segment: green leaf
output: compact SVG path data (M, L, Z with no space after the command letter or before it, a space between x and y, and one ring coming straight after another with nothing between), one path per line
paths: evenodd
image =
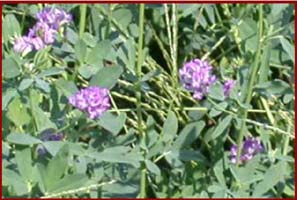
M46 166L45 168L44 164L40 163L36 163L36 165L34 166L36 169L36 177L38 184L39 187L42 192L45 193L46 191L46 181L47 177L46 172Z
M210 26L215 23L214 7L214 5L208 4L207 4L205 6L206 12L211 22L211 25Z
M32 167L33 169L32 163L31 152L31 148L27 147L26 148L18 149L17 149L15 153L15 157L18 168L19 171L24 180L26 180L26 182L30 182L28 181L32 180Z
M206 159L199 151L187 150L179 150L173 149L173 150L165 152L165 156L166 160L173 168L177 167L178 168L182 166L183 165L181 161L186 161L184 162L192 161L201 162L199 163L207 164L207 160Z
M29 192L28 189L27 185L24 180L23 180L21 176L20 176L15 172L11 170L7 169L4 168L2 174L2 182L3 186L12 186L16 194L16 195L21 196L26 194Z
M45 69L50 68L52 65L52 63L49 52L50 51L50 47L47 47L43 49L38 51L37 52L34 57L34 61L33 62L35 67L42 70Z
M99 69L99 67L91 66L87 65L83 65L85 66L82 66L78 68L78 73L79 71L80 75L87 79L89 79L92 75L96 74Z
M217 179L221 186L226 187L226 183L224 175L223 171L224 172L223 168L224 166L223 160L221 159L222 160L218 161L213 169L214 171L214 173Z
M90 82L90 85L94 86L95 85L106 88L110 89L114 87L114 86L117 82L119 78L123 72L123 68L120 66L114 66L110 67L105 67L99 70L96 75L93 76Z
M221 191L226 189L220 185L216 183L214 183L214 184L209 186L208 188L208 192L213 193L214 193Z
M245 44L245 50L254 52L257 50L257 46L258 38L257 33L258 27L257 29L257 24L254 20L248 19L246 19L240 24L238 29L239 31L240 38L244 41L245 41L244 46Z
M163 135L163 141L166 142L167 142L173 139L176 135L178 128L178 121L176 116L174 112L173 111L169 111L168 114L166 121L164 123L162 131Z
M2 61L2 76L7 79L14 78L18 76L19 74L20 76L20 68L18 64L14 59L10 58L7 58Z
M282 46L285 51L289 56L293 63L295 63L295 50L294 45L289 42L286 38L282 37L281 36L280 41Z
M86 155L92 158L95 158L97 162L106 161L104 162L119 163L125 163L130 164L138 168L140 167L140 160L141 158L139 153L139 155L134 153L128 153L127 151L123 150L122 151L123 147L122 146L118 147L113 147L103 150L105 151L99 152L91 152ZM127 149L127 147L124 147L124 149Z
M41 79L37 79L39 78L35 79L36 84L35 84L37 88L41 88L40 89L47 93L50 93L50 84L47 82Z
M60 79L55 82L56 85L62 92L67 98L71 96L77 92L78 90L74 82L65 80L64 79Z
M16 92L18 91L14 89L10 89L6 91L2 97L2 111L6 109L7 106L14 97L19 93Z
M65 143L62 141L45 141L47 142L43 142L43 144L47 151L53 156L55 156L59 151Z
M20 84L18 88L21 92L22 91L30 87L34 81L35 80L28 78L30 79L23 79Z
M290 85L282 80L275 79L275 80L270 81L259 84L255 86L255 89L260 89L260 91L261 93L261 90L265 90L269 95L283 95L287 89L290 89Z
M210 110L209 115L211 117L215 117L221 114L223 111L217 108L218 107L214 107ZM218 106L222 109L227 109L225 108L229 105L228 104L227 102L222 102L216 105Z
M195 13L201 6L200 4L177 4L178 10L180 10L182 13L182 17L188 17L186 16L191 15Z
M119 196L123 196L132 198L132 197L136 198L135 197L139 192L139 186L137 185L132 184L129 182L125 182L123 183L119 182L117 183L104 185L102 188L102 198L119 198Z
M215 129L211 134L206 136L205 138L205 142L209 142L212 139L213 140L220 136L227 128L229 126L232 119L232 117L233 116L229 115L224 118L224 119L220 121L218 125Z
M285 94L283 98L283 102L286 104L290 102L294 99L294 94Z
M91 50L87 55L87 57L86 62L96 69L96 71L97 71L103 67L103 62L102 64L103 59L107 57L107 55L111 52L112 46L110 41L108 40L103 40L96 44L97 45L93 48Z
M34 118L34 122L37 127L37 131L40 132L41 132L46 129L52 128L55 129L57 128L55 124L50 120L50 116L49 113L47 113L38 106L39 102L39 95L37 91L35 90L30 90L30 95L31 109L32 115Z
M126 113L121 113L118 116L108 112L105 112L99 119L98 124L104 128L105 129L109 131L115 136L120 132L124 125L126 121Z
M75 55L78 60L80 63L84 63L87 51L87 47L85 43L82 39L79 39L75 44L74 48L75 50Z
M138 37L139 35L139 30L138 26L134 23L133 23L129 25L128 29L130 34L134 37Z
M120 26L124 29L126 29L129 24L130 24L132 19L132 15L131 11L127 9L122 8L120 9L119 9L113 12L112 14L114 18Z
M72 29L68 27L66 27L66 31L64 32L66 32L66 36L65 39L66 37L68 41L72 44L76 44L79 39L77 32Z
M87 32L84 32L82 36L82 38L84 41L86 45L93 47L95 46L98 40L98 39L91 34Z
M198 151L188 150L182 150L178 151L173 151L172 154L177 154L179 159L183 161L192 161L203 162L205 165L207 162L207 161L205 157Z
M230 166L230 169L233 175L237 180L237 181L241 183L242 186L248 186L253 183L258 182L258 181L263 179L263 174L257 172L257 168L259 168L260 156L256 156L251 160L244 166L237 168L233 165Z
M223 91L223 87L222 84L218 83L216 83L210 86L209 97L210 97L217 100L222 101L225 99Z
M42 178L44 178L46 191L50 191L55 188L55 186L65 172L65 171L67 168L68 159L69 153L69 149L67 144L65 144L59 151L53 159L49 161L49 163L46 168L45 177Z
M47 192L51 193L57 193L70 190L74 190L85 186L88 181L88 177L84 174L69 174L71 175L67 175L62 179L56 182L55 185L50 188L52 189Z
M22 104L21 100L19 96L17 98L16 96L10 104L9 103L8 109L7 116L17 127L22 126L29 123L31 118L30 119L30 115L28 113L27 109L23 103Z
M156 164L149 160L145 160L145 164L146 164L148 170L156 175L159 175L157 176L161 175L161 172L159 168Z
M202 121L198 121L200 122L194 122L187 125L186 125L180 133L178 137L175 141L172 146L172 148L177 149L181 149L179 148L185 147L189 145L195 141L200 134L205 125L206 124Z
M6 138L7 141L11 143L23 145L30 145L42 143L42 141L28 134L20 133L10 133Z
M38 78L42 78L50 76L57 75L61 74L65 72L65 69L60 67L51 67L51 68L44 70L35 77Z
M12 37L16 36L20 36L21 34L21 29L18 21L14 15L12 14L8 14L4 17L2 25L2 31L3 41L6 43L10 42L12 38Z
M281 4L277 3L279 4L272 4L271 7L271 14L275 16L276 16L282 12L284 12L284 10L290 5L288 4Z
M278 163L272 166L265 172L264 176L263 181L259 182L255 187L253 193L253 197L260 197L264 194L270 189L272 189L277 183L283 179L284 172L285 168L285 163L283 162L278 162Z

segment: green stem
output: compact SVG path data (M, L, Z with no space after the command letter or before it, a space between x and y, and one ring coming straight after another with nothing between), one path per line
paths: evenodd
M110 5L109 3L108 8L108 22L105 33L105 39L107 39L110 33L111 25L112 21L111 23L112 19L111 21L112 15L111 3Z
M142 122L141 100L141 81L140 83L141 78L143 57L143 44L144 24L144 4L140 4L139 11L139 31L138 46L138 50L137 71L137 75L138 79L137 86L137 91L136 95L137 99L137 117L138 129L141 140L145 140L145 132L143 131ZM142 162L141 167L140 188L140 192L139 197L141 198L145 198L146 196L146 167L144 162ZM146 153L145 150L142 150L142 151L144 158Z
M87 4L81 4L80 7L80 16L79 31L79 37L82 38L82 36L85 30L86 20Z
M30 98L29 102L30 100L30 105L31 113L33 121L33 126L35 131L34 134L37 135L38 127L37 119L35 115L35 111L34 104L35 103L37 102L33 102L33 91L35 90L30 90L29 96L30 94Z
M288 152L288 148L290 140L290 136L286 135L285 138L283 150L283 155L285 155L286 156ZM291 128L289 124L288 131L289 133L291 130Z
M174 85L175 91L179 101L177 102L179 103L178 106L180 106L180 102L179 104L180 98L180 93L178 85L179 84L178 79L178 71L177 56L178 40L178 16L176 6L176 4L172 4L172 20L173 30L172 28L173 36L173 56L172 54L173 61L172 59L173 64L172 69L173 67L172 73L174 80Z
M259 60L261 52L262 41L263 23L263 6L261 3L259 6L259 24L258 41L257 50L254 65L250 74L250 78L248 84L247 90L247 94L245 100L245 105L250 104L250 103L252 96L253 87L255 80L256 75L258 70L259 64ZM241 114L243 120L242 120L238 139L237 142L237 148L238 146L237 155L237 167L239 163L239 159L242 151L242 142L244 134L246 123L245 125L245 120L247 117L248 112L247 109L245 109L239 113Z
M142 65L143 57L142 59L143 53L143 36L144 14L144 4L140 4L139 24L139 29L138 48L138 52L137 69L136 74L138 78L137 87L137 95L136 93L137 101L137 111L139 130L139 134L143 134L142 125L141 126L142 122L141 103L141 81L140 83L141 77L142 69Z

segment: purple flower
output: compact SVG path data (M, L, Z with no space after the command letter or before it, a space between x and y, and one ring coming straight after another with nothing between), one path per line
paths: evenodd
M14 51L25 54L33 50L38 50L43 49L46 45L54 43L59 30L63 25L72 22L72 16L64 11L60 9L47 7L41 11L36 14L37 22L33 27L29 29L28 35L18 38L14 42Z
M236 85L236 81L234 80L228 80L224 83L223 88L224 96L227 97L229 96L231 91L234 87Z
M36 14L36 17L39 22L44 23L50 26L51 29L57 30L63 25L71 22L72 20L72 15L65 12L64 10L56 8L46 7L41 11Z
M75 107L87 113L88 113L89 118L94 119L98 118L99 117L106 111L110 108L109 90L105 88L101 88L96 86L91 86L89 87L81 90L69 98L69 103Z
M50 26L49 25L45 23L37 22L34 27L29 30L28 37L33 38L38 37L42 39L42 42L43 40L45 44L49 44L54 43L57 32L55 29L50 28Z
M189 62L185 63L182 69L179 70L180 79L182 84L184 88L194 93L193 96L196 99L200 100L209 92L209 88L217 79L215 75L212 75L212 66L210 65L205 61L203 61L199 59L194 59Z
M26 37L28 36L24 36L22 37L16 38L13 44L13 48L15 52L19 53L23 53L25 55L33 50L33 47L31 43L30 38Z
M247 138L249 139L245 140L242 146L242 151L240 156L239 159L241 162L245 162L252 159L256 154L261 153L264 151L264 148L259 139L255 138ZM236 164L237 152L238 148L237 145L232 145L230 151L230 155L229 157L231 161L231 163Z

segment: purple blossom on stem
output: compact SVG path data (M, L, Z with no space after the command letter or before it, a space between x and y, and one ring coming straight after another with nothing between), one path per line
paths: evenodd
M57 32L56 30L51 28L48 24L39 22L37 22L34 27L29 30L28 37L33 38L34 38L38 37L42 39L42 40L45 44L49 44L54 43Z
M16 39L13 43L14 47L13 48L15 52L26 54L33 50L38 50L43 49L46 45L54 43L59 30L63 25L72 22L72 16L61 9L55 8L46 7L41 11L36 14L37 22L28 32L27 36L20 37Z
M30 41L30 38L26 36L22 36L24 37L20 37L15 40L13 46L13 50L18 53L21 53L26 54L32 51L33 47Z
M242 151L240 156L239 159L241 162L245 162L252 159L256 154L261 153L264 151L264 148L259 139L255 138L247 138L249 139L245 140L242 146ZM232 145L230 151L230 155L229 157L231 161L231 163L236 164L237 152L238 148L237 145Z
M44 23L50 26L51 29L57 30L63 25L71 22L72 20L72 15L68 13L67 14L64 10L56 8L47 7L45 8L36 14L36 17L39 22Z
M87 113L88 113L88 117L91 119L95 119L99 117L112 106L110 104L109 94L109 90L105 88L101 88L97 86L91 86L89 87L81 90L69 98L69 103L75 107Z
M223 92L225 97L228 97L229 96L231 91L234 87L236 85L236 81L234 80L228 80L224 83L223 88Z
M217 79L215 75L212 75L212 69L213 67L206 62L199 59L194 59L189 62L185 63L183 67L179 71L180 79L182 84L184 88L194 93L193 96L196 99L200 100L209 92L209 88Z

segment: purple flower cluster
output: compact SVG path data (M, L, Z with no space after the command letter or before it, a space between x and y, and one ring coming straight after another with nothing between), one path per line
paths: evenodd
M40 139L43 141L59 141L63 140L64 136L62 133L54 133L54 130L52 129L48 129L44 131L41 134ZM46 148L42 145L41 144L37 146L37 154L40 156L44 156L47 152Z
M209 88L217 79L215 75L212 75L212 66L210 65L205 61L199 60L201 59L194 59L189 62L185 63L182 69L179 70L180 79L182 84L184 88L194 93L193 96L195 99L200 100L209 92Z
M60 29L63 25L72 22L72 16L61 9L55 8L46 7L41 11L36 14L37 23L31 28L29 30L28 35L20 37L15 39L13 48L15 52L26 54L33 50L38 50L43 49L46 45L54 43L56 37Z
M85 112L87 112L90 119L94 119L100 117L104 112L110 108L109 90L105 88L101 88L96 86L91 86L89 87L81 90L69 98L69 103L75 107Z
M264 151L264 148L259 139L255 138L248 138L248 139L244 141L241 154L239 158L241 162L245 162L252 159L255 155ZM233 145L230 150L230 157L231 163L236 164L237 151L238 149L237 145Z
M228 80L224 83L223 88L223 92L225 97L228 97L229 96L231 91L234 87L236 85L236 81L232 80Z
M216 82L217 78L215 75L212 75L212 71L213 67L206 62L199 59L194 59L184 64L183 68L180 69L179 72L181 82L184 88L194 93L193 96L195 99L200 100L206 95L209 93L210 86ZM224 83L223 88L224 96L227 97L229 96L231 91L237 82L233 80L228 80Z

